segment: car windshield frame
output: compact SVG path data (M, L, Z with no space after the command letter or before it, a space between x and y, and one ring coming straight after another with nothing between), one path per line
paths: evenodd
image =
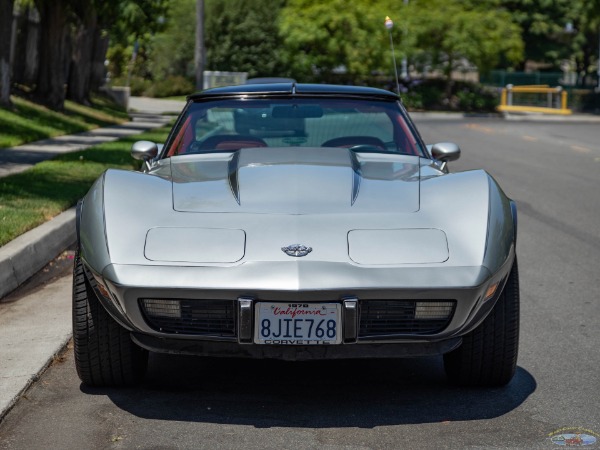
M257 147L317 147L321 148L344 147L359 152L408 155L430 158L421 137L399 100L374 98L365 96L313 95L267 95L253 96L244 95L232 97L190 99L171 131L160 155L160 159L199 153L231 152L240 148ZM222 142L224 138L231 137L239 142ZM294 111L298 111L288 117L283 117L286 111Z

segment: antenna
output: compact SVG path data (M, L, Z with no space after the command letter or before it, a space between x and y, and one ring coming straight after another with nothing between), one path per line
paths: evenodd
M392 50L392 54L393 62L395 77L397 92L398 95L400 95L399 81L397 68L394 48L392 34L391 30L392 30L394 24L393 23L389 16L386 16L384 24L389 33L391 50Z

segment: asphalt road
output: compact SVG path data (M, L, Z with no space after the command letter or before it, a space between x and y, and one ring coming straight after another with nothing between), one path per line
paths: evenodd
M519 207L519 233L518 250L522 305L520 358L516 377L503 389L460 389L446 385L440 359L289 363L273 361L224 360L156 355L151 356L149 375L141 387L133 389L90 389L81 385L75 373L71 349L47 371L0 424L0 449L60 448L65 449L100 448L295 448L355 449L406 448L556 448L548 436L557 430L578 427L600 436L600 268L600 124L508 122L493 119L435 120L422 119L417 122L426 142L455 141L463 150L462 158L450 166L455 171L484 168L494 176Z

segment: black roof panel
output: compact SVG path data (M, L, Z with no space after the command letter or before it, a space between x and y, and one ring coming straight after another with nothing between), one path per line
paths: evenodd
M212 97L247 95L291 95L296 94L300 95L349 96L366 96L392 99L397 100L399 97L392 92L381 89L359 86L319 84L271 83L273 84L250 84L222 87L210 89L188 96L188 99L193 100Z
M397 95L391 92L381 89L363 86L341 85L315 84L296 84L296 90L298 94L322 94L329 95L333 94L344 95L362 95L385 96L397 99Z

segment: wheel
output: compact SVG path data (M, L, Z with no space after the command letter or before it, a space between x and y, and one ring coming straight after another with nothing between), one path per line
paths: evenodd
M138 383L143 377L146 371L148 358L148 352L133 343L128 331L119 325L106 311L96 296L84 272L83 265L80 259L77 255L74 263L73 286L73 332L75 363L79 377L84 384L97 387L118 386L129 386Z
M444 355L444 365L448 380L454 384L465 386L484 386L489 387L506 385L512 378L515 372L518 352L519 330L519 305L520 301L518 268L516 258L505 286L496 304L486 319L475 329L463 337L463 341L460 347Z

